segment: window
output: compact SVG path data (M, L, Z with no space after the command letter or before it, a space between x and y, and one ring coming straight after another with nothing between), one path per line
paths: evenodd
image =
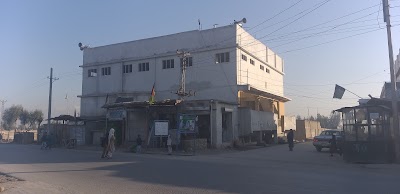
M264 66L262 65L260 65L260 69L264 71Z
M130 65L123 65L123 73L132 73L132 64L128 64Z
M97 75L97 69L89 69L88 72L88 77L96 77Z
M266 72L269 73L270 73L270 71L267 67L266 69Z
M193 66L193 61L192 57L187 57L187 62L186 67ZM180 59L180 64L183 65L183 58Z
M145 63L140 63L138 64L139 68L139 72L148 71L149 71L149 62L143 62Z
M229 52L225 52L227 53L217 53L216 56L216 63L220 63L229 62L229 57L230 59L229 54Z
M247 56L243 54L242 55L242 60L247 61Z
M251 59L250 60L250 64L255 65L255 61Z
M107 75L111 75L111 67L105 67L103 68L102 69L102 74L103 76Z
M174 59L170 59L168 60L164 60L162 61L163 65L163 69L167 69L174 68Z

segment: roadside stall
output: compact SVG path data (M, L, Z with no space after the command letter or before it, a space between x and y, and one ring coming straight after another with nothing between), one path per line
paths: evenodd
M391 109L383 103L378 100L371 100L367 104L351 107L344 107L335 111L342 113L343 128L344 134L343 155L343 159L348 162L361 163L387 163L393 161L393 147L390 129L390 117Z

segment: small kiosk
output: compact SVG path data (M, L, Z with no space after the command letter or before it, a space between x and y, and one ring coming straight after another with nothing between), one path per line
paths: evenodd
M344 133L343 152L343 159L348 162L361 163L387 163L392 162L394 158L392 137L390 131L390 124L391 108L384 102L378 99L371 99L368 103L352 107L344 107L335 111L342 113L343 129Z

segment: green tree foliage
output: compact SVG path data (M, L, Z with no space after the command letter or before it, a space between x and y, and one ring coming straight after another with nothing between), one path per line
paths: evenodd
M25 129L27 124L28 124L30 117L30 113L26 110L22 110L22 111L19 116L19 119L21 124L21 128L24 129Z
M316 120L320 122L322 128L334 129L338 129L337 128L340 122L340 114L338 113L332 113L329 117L319 114L317 114L317 116Z
M29 113L29 128L37 129L40 125L43 120L43 112L40 110L36 110Z
M20 124L21 129L27 130L36 129L38 128L43 120L43 112L40 110L29 111L22 109L24 108L20 105L13 105L13 106L5 110L1 120L3 120L2 127L7 130L11 130L16 128L17 119L18 121L19 119L21 126Z
M16 123L20 116L23 111L23 107L20 105L14 105L9 108L4 110L4 114L2 116L3 124L3 128L7 130L10 130L15 128Z

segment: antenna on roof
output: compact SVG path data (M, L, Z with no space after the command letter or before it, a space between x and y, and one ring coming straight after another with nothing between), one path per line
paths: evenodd
M200 30L202 30L202 26L201 25L200 19L198 19L199 29Z

